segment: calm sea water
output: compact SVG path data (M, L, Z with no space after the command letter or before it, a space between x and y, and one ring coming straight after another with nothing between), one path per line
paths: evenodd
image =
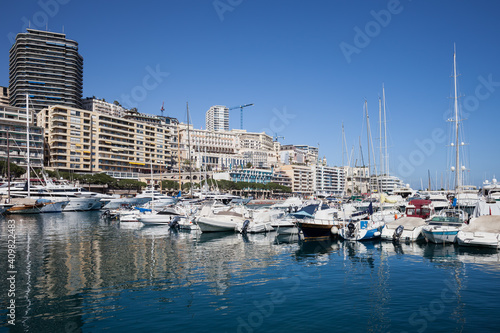
M299 242L288 237L277 238L274 233L265 235L209 234L174 232L163 226L125 227L99 218L99 212L69 213L32 216L7 216L1 220L0 271L0 330L18 332L301 332L328 331L351 332L498 332L500 325L500 254L493 250L465 249L450 245L412 244L396 245L384 242L350 243L339 240ZM7 295L10 288L7 238L10 220L15 220L16 247L15 256L15 298ZM13 298L15 302L15 325L8 325L8 306Z

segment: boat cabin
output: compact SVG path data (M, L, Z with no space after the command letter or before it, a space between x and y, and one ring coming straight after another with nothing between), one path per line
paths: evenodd
M459 209L446 209L439 212L439 214L433 216L428 222L429 225L441 225L456 226L460 226L467 222L468 218L468 214L464 211Z
M434 211L431 200L417 199L413 199L415 200L410 201L410 203L406 208L406 216L409 217L418 217L423 219L427 219L430 216L434 214Z

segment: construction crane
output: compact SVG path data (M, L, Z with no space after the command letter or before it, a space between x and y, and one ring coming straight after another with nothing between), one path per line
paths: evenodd
M163 102L160 110L161 111L161 115L163 118L163 113L165 109L164 108L164 100Z
M273 141L277 142L279 138L280 139L285 139L285 137L284 136L280 136L274 135L273 137Z
M243 129L243 108L255 105L252 103L250 104L248 104L232 107L227 110L239 109L238 108L240 109L240 129Z

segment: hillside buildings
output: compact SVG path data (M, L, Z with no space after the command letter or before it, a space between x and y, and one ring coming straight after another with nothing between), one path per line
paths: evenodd
M176 133L176 123L164 117L152 116L128 110L122 118L98 111L92 111L59 105L55 105L44 109L37 114L38 124L45 129L45 141L48 147L46 162L47 167L65 171L88 172L104 172L116 178L138 178L139 173L162 172L171 169L175 161L173 157L171 148L172 138Z
M26 165L26 96L29 96L30 116L30 158L33 166L82 173L93 173L104 172L116 178L143 179L152 173L165 178L176 179L168 174L178 173L190 180L206 178L189 173L206 174L213 173L213 178L231 180L236 182L263 183L274 182L291 188L294 194L306 196L345 195L349 189L351 193L366 193L370 188L367 168L329 167L325 158L319 159L319 148L307 145L282 144L266 133L249 132L242 129L229 129L229 109L223 105L212 105L206 112L206 129L196 129L191 125L180 123L174 118L153 115L125 109L118 101L111 103L92 97L82 99L83 70L83 58L78 52L78 43L66 38L65 34L28 29L26 33L19 33L10 50L9 87L0 87L0 158L6 156L7 134L9 131L11 159L20 165ZM386 177L372 182L381 190L389 190L399 184L395 178Z

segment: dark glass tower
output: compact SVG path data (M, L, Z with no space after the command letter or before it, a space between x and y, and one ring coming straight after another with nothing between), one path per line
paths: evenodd
M10 50L9 69L9 80L10 106L25 107L27 93L30 97L29 102L36 112L48 106L58 104L82 109L83 65L83 58L78 52L78 42L66 39L65 34L42 31L27 28L27 33L19 33L16 37L16 41Z

